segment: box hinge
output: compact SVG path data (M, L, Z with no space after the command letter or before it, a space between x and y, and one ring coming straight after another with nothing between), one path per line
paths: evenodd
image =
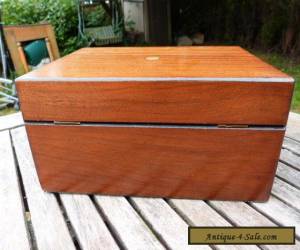
M68 121L54 121L54 124L57 125L80 125L80 122Z
M236 124L230 125L225 124L221 124L217 126L220 128L247 128L250 126L248 125L240 125Z

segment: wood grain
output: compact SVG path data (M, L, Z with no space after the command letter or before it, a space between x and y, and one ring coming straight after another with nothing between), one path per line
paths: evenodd
M24 125L24 122L23 117L21 112L18 112L13 114L2 116L0 116L0 131L9 129L20 126Z
M185 197L205 199L254 200L266 200L269 195L274 176L284 131L279 129L225 129L165 127L143 126L139 127L121 126L67 126L27 125L27 129L31 146L42 186L48 191L63 192L98 193L116 195L158 196L169 197Z
M167 245L167 249L180 250L198 249L199 250L209 250L213 249L206 245L202 246L188 245L187 237L188 233L188 225L163 199L155 198L131 198L131 200L137 210L145 220L149 223L151 228L159 235Z
M294 113L295 112L290 112L289 114L287 126L286 131L286 136L295 140L299 142L300 144L300 125L299 127L300 121L300 114Z
M24 208L22 202L22 195L19 186L17 172L13 154L12 147L9 134L9 131L0 132L0 202L0 243L1 249L12 250L18 249L23 250L27 250L31 249L30 242L28 238L29 234L26 227L24 215Z
M286 149L282 149L281 152L280 156L280 160L285 163L292 166L300 171L300 156L295 154L291 151Z
M67 194L61 194L60 196L65 209L69 219L74 229L80 245L80 249L85 250L97 250L100 248L102 249L115 250L119 249L118 245L117 245L105 224L103 220L97 211L89 196L85 195Z
M250 206L246 203L241 202L219 201L210 201L209 203L215 210L223 215L227 219L231 221L234 225L239 226L257 227L272 226L277 227L275 226L279 226L268 218L275 218L271 212L268 217L266 217L254 208ZM299 241L295 240L297 245L260 245L261 248L265 250L298 250L299 246Z
M276 224L274 223L266 217L265 217L246 203L242 202L220 201L208 201L208 204L213 207L216 211L222 214L228 219L238 226L276 226Z
M294 208L300 212L300 189L298 189L276 177L274 180L274 182L272 190L272 194L277 197L283 201L287 204Z
M180 123L209 124L239 124L286 125L293 89L293 83L250 83L228 82L176 82L171 82L94 82L44 82L18 82L17 87L25 120L48 121L78 121L101 122Z
M296 213L298 212L293 208L289 206L277 198L273 196L271 196L268 202L264 203L260 203L252 202L251 203L254 207L262 213L268 216L273 218L274 221L279 224L283 226L294 226L296 230L296 236L299 240L300 234L300 213Z
M197 226L216 227L225 226L229 227L233 225L231 224L205 202L200 200L173 199L168 202L185 218L189 221L191 226ZM218 250L256 250L261 249L254 245L249 245L245 246L241 245L217 245L213 247Z
M111 227L114 231L123 246L124 249L137 250L145 249L154 250L161 250L166 249L161 243L155 236L151 230L139 215L128 202L124 197L119 197L99 196L95 196L95 201L96 201Z
M288 151L292 152L297 155L300 155L300 142L294 140L287 137L285 137L283 143L282 148L285 149L290 150Z
M283 179L288 182L297 187L300 188L300 171L296 170L297 169L292 168L287 165L280 162L278 164L276 175L282 179Z
M181 216L185 218L186 222L187 220L191 226L207 226L205 227L214 226L233 226L218 213L204 201L202 200L179 199L171 199L167 201Z
M22 177L23 182L31 217L31 221L35 237L35 243L38 249L76 250L71 237L69 232L61 210L54 194L47 193L43 191L40 185L33 160L25 129L25 127L21 127L11 130L11 132L14 146L16 151L16 155Z
M32 78L44 80L50 79L55 77L64 78L95 78L118 77L126 77L130 78L143 77L212 77L222 78L226 77L241 78L265 78L274 77L283 78L287 80L292 80L292 78L269 65L240 47L234 46L196 46L192 47L133 47L87 48L83 48L35 71L29 73L20 79ZM158 60L146 60L150 56L155 56L159 58Z

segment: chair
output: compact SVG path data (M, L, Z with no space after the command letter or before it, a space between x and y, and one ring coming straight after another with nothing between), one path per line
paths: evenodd
M44 24L26 25L13 25L3 26L4 34L11 57L17 74L20 75L26 73L30 71L28 61L36 61L32 58L41 56L45 54L45 47L50 60L51 61L56 60L60 57L58 48L55 36L53 29L51 25L47 23ZM30 44L25 45L26 51L24 51L24 44L33 41L37 41Z

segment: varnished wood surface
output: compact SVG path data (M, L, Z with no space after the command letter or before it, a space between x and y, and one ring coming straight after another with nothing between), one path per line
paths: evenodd
M48 121L85 121L96 122L169 123L222 124L244 124L285 125L288 115L293 88L293 84L289 83L228 83L206 82L201 83L191 82L173 82L165 83L161 82L115 83L63 83L54 82L41 84L37 82L18 83L18 91L25 120Z
M231 129L209 128L177 128L112 126L66 126L36 125L28 124L27 130L40 181L46 191L61 192L97 193L115 195L151 196L208 199L245 200L266 200L270 192L276 167L284 131L277 129Z
M233 46L203 46L199 47L139 47L105 48L84 48L39 69L29 73L20 78L19 81L27 79L33 79L48 80L52 78L60 78L62 81L65 78L100 78L100 81L107 77L118 78L134 78L138 77L147 78L169 78L167 77L175 78L179 77L188 78L201 78L205 77L220 78L281 78L292 81L292 78L283 73L262 61L248 52L239 47ZM158 60L153 59L158 58Z
M211 226L296 226L296 237L300 238L300 175L293 161L282 158L285 163L280 163L276 175L270 199L265 203L253 203L222 201L210 201L179 199L145 198L105 196L101 195L59 194L53 195L43 191L36 175L36 171L23 122L18 116L8 115L11 122L0 134L6 133L9 140L0 140L0 154L1 178L0 187L10 186L0 191L0 201L9 198L15 208L20 204L19 208L7 210L6 206L10 202L0 203L4 214L0 214L0 223L6 227L0 232L1 240L1 247L5 249L8 242L8 249L46 249L51 248L57 250L72 249L72 243L67 235L71 235L73 242L83 250L100 249L113 249L114 242L122 249L147 249L151 246L156 249L164 246L170 249L190 249L187 243L187 225ZM300 152L300 137L295 133L300 127L294 118L300 117L300 115L294 114L290 116L287 134L290 138L285 137L284 149L291 151L296 159ZM256 250L262 248L268 250L299 250L300 243L296 238L296 245L285 245L245 246L211 246L215 249ZM23 231L27 231L29 246L25 244ZM208 246L197 247L197 249L212 249ZM14 190L22 190L22 194L18 195ZM10 232L4 229L11 228ZM71 226L66 229L66 224ZM65 223L59 223L60 219ZM15 128L16 124L21 127ZM8 155L7 151L12 151ZM8 173L6 177L4 173Z

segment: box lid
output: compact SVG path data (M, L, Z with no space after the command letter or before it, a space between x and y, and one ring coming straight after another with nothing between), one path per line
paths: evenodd
M292 78L264 62L240 47L234 46L203 46L199 47L134 47L84 48L79 50L53 62L37 70L33 71L18 78L17 81L23 80L52 81L116 81L162 81L177 80L222 81L244 81L289 82L293 82Z
M127 123L191 124L246 125L282 125L286 123L293 91L293 79L280 71L262 61L239 47L173 47L113 48L86 48L75 52L37 70L31 72L17 79L17 88L25 121L37 121Z

